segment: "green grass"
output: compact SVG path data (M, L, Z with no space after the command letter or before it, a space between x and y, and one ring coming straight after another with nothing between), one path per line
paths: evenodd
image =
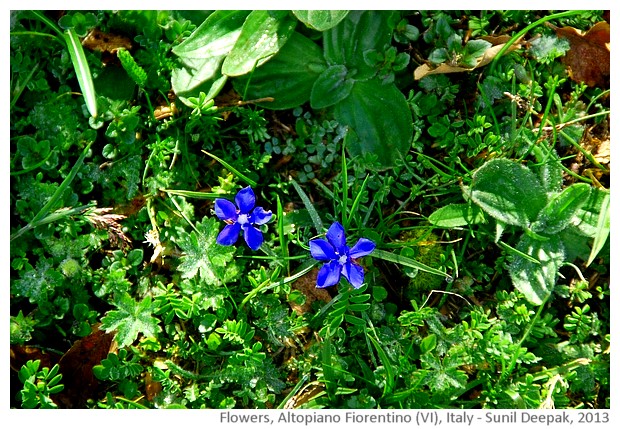
M329 14L173 11L16 12L12 12L10 47L10 284L11 408L269 408L478 409L526 408L597 409L610 408L610 167L608 154L610 90L603 82L590 86L570 79L563 61L570 47L548 24L585 30L604 19L604 11L414 11ZM528 40L518 50L502 50L489 65L458 73L432 74L415 81L413 70L430 59L462 66L476 61L488 45L477 39L486 35ZM360 258L313 259L310 241L323 238L335 221L343 225L349 249L361 238L375 242L376 250ZM247 185L255 192L255 204L273 215L262 225L248 212L224 221L216 214L216 199L231 200ZM218 244L225 225L244 221L247 214L264 240L254 252L241 235L232 247ZM359 289L342 276L337 284L321 290L315 287L330 259L365 273ZM118 44L95 50L77 43L96 27ZM248 45L258 29L275 42L268 48ZM282 75L295 81L286 94L269 93ZM286 44L310 46L307 58L292 58ZM250 49L256 64L250 71L234 66ZM369 24L382 35L364 39ZM367 48L364 55L350 48L351 41ZM399 130L390 130L390 105Z

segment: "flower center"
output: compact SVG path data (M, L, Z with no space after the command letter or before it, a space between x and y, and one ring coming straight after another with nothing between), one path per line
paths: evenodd
M248 215L246 214L239 214L238 217L237 222L242 225L247 224L248 222Z
M344 265L347 261L348 260L348 256L346 255L341 255L338 260L338 262L340 265Z

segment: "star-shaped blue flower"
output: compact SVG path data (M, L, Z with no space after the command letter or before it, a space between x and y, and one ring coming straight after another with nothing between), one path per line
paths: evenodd
M315 239L310 241L310 247L311 255L317 260L326 262L319 271L317 277L317 288L323 288L335 285L339 282L341 276L344 276L355 288L359 288L363 284L364 278L364 269L357 263L356 259L368 255L374 250L376 246L374 242L365 238L360 238L354 246L350 249L346 244L346 240L344 228L338 221L331 225L326 234L327 240L321 239Z
M250 186L242 189L236 194L235 199L236 206L228 200L219 198L215 199L215 213L219 219L223 220L228 224L219 234L216 240L218 244L226 246L232 245L237 241L240 231L243 230L244 239L251 250L258 250L263 242L263 236L261 231L253 225L262 225L266 223L272 218L272 211L266 211L261 207L255 207L256 198L254 193Z

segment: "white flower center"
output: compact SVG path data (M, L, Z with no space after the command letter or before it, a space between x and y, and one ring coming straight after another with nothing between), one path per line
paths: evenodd
M347 255L341 255L338 260L338 262L340 265L344 265L347 261L348 259Z
M248 223L248 215L246 214L239 214L238 217L237 222L242 225Z

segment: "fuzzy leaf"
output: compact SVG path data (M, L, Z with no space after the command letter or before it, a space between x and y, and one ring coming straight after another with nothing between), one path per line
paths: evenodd
M587 201L591 188L588 184L578 183L570 186L560 193L554 196L543 209L540 213L536 221L531 227L534 232L540 232L546 234L556 234L565 228L570 224L577 212L584 204Z
M150 296L146 296L141 302L137 302L130 297L128 293L123 293L115 300L114 304L118 309L109 311L102 319L102 323L101 328L108 332L116 330L115 340L118 344L120 348L131 345L138 337L141 332L146 336L153 336L162 330L159 324L159 320L151 315L154 309L154 305Z
M238 270L235 264L231 264L235 248L231 246L222 246L216 243L216 239L219 231L224 225L213 218L207 218L205 217L202 222L196 223L196 230L188 234L184 232L178 240L179 247L185 252L181 259L182 261L178 268L181 273L183 278L191 278L199 274L202 281L209 285L220 285L224 282L229 281L238 274Z
M476 224L485 222L485 215L478 205L467 204L449 204L449 205L442 207L431 214L428 219L431 224L441 227L450 228Z
M541 305L549 296L552 292L555 286L559 269L565 258L564 246L557 235L545 241L538 240L524 234L517 246L517 250L540 262L538 263L532 261L515 253L513 262L509 265L509 271L513 284L519 291L523 293L527 300L536 305Z
M123 67L129 76L138 86L142 87L146 84L147 78L147 74L145 70L140 66L136 62L130 52L124 48L122 48L117 51L117 55Z
M546 205L546 196L545 191L534 173L526 167L508 159L495 159L486 163L474 173L472 183L469 191L471 199L490 215L496 219L509 224L527 228L536 218L541 209Z

